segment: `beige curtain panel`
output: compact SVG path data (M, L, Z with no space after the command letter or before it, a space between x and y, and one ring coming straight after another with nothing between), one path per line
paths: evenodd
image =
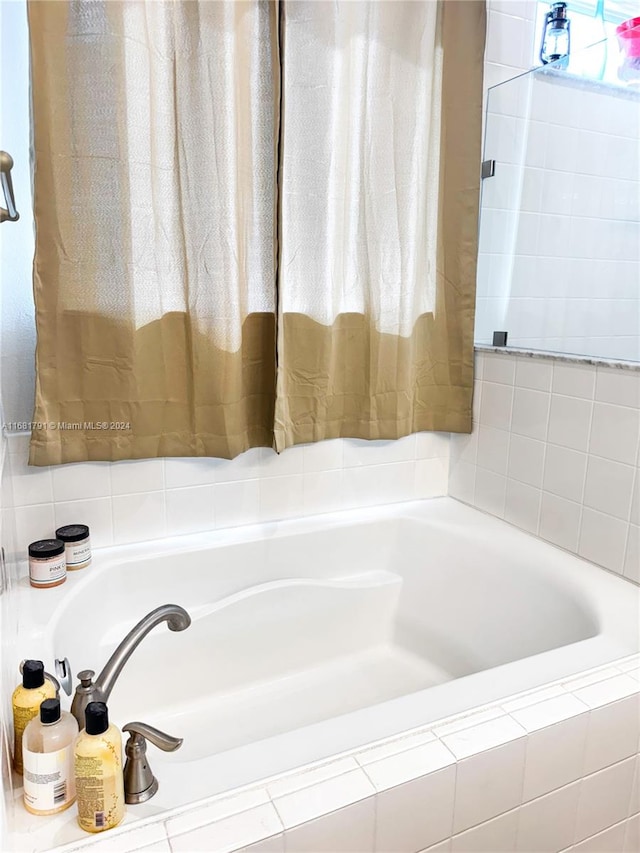
M36 247L34 278L38 340L36 396L30 462L35 465L162 456L234 456L253 446L285 447L331 437L396 438L418 430L470 431L485 4L480 0L310 0L219 0L50 2L31 0L29 7L32 73Z

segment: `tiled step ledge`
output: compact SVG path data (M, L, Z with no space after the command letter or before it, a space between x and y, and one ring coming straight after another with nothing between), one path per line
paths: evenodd
M192 853L196 850L294 853L298 850L366 851L417 850L441 853L486 849L487 839L503 838L508 850L532 849L581 850L584 841L621 836L625 852L638 849L635 836L640 829L639 781L640 655L636 654L584 673L436 723L239 790L123 826L102 836L52 849L59 853L88 850L92 853Z

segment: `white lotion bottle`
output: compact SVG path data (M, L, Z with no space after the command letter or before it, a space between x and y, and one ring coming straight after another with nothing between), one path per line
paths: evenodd
M76 800L73 747L78 733L78 723L71 714L60 710L60 699L46 699L40 706L39 714L28 723L23 734L24 804L27 811L37 815L48 815L63 811L73 804Z

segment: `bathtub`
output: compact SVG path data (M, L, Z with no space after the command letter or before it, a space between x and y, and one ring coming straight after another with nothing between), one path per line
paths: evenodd
M142 641L123 671L109 701L111 719L121 727L132 719L147 722L185 740L182 749L168 756L149 745L150 760L161 789L140 814L160 813L324 759L638 652L639 588L628 582L448 497L435 499L98 550L90 569L70 574L67 583L44 594L23 582L16 601L20 611L19 657L41 657L49 670L55 658L68 658L74 674L86 667L99 672L116 645L141 616L163 603L180 604L190 612L193 625L179 634L161 624ZM75 823L73 814L57 816L58 825Z

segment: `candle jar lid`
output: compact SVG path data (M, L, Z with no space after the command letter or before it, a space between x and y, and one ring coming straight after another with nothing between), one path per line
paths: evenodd
M85 540L89 535L89 526L82 524L77 524L75 525L68 525L61 527L56 530L56 537L63 542L75 542Z
M64 553L65 549L64 543L58 539L47 539L35 541L28 546L28 552L30 557L42 559L47 559Z

